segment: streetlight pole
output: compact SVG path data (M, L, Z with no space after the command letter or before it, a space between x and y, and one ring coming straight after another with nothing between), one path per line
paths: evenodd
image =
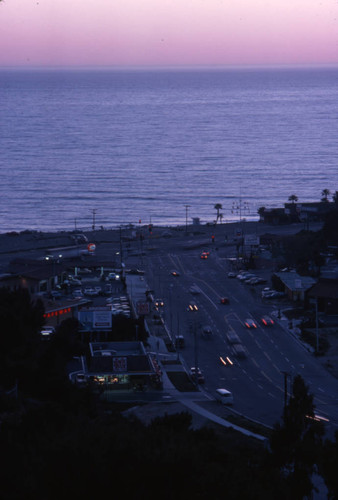
M186 214L186 231L185 231L187 235L188 218L188 207L189 209L190 205L185 204L187 205L183 205L185 206Z
M290 374L286 371L281 371L281 372L284 376L284 417L286 417L287 399L287 379Z
M94 232L95 228L95 221L96 211L97 211L96 209L92 209L92 214L93 218L92 223L92 229Z
M198 384L198 354L197 333L197 322L195 316L193 318L193 325L194 345L195 365L195 382L197 386ZM197 313L198 309L197 305L193 304L194 305L190 304L188 310L190 312Z

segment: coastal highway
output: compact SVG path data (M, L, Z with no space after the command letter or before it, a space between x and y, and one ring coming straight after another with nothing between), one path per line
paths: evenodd
M338 380L330 375L315 357L287 330L287 320L278 320L278 309L288 308L288 303L272 302L262 302L261 293L262 285L252 287L226 276L229 269L227 260L220 257L216 251L211 251L209 258L205 260L200 258L200 250L180 250L175 253L144 256L144 266L148 283L154 291L155 298L162 298L164 302L162 314L171 334L184 334L187 346L179 352L187 371L197 364L205 377L205 382L200 389L211 395L217 387L225 387L233 392L235 400L234 409L253 419L271 426L282 417L285 393L285 376L287 384L289 394L294 375L301 374L314 397L315 410L323 419L327 419L331 434L338 429ZM239 358L227 336L229 330L236 333L246 353L246 358ZM267 313L275 319L274 326L266 328L261 323L261 317ZM247 329L244 324L246 318L252 318L257 324L257 329ZM204 325L209 325L213 333L209 339L202 335ZM224 357L228 356L231 362L224 366L220 360L220 354ZM188 312L189 303L196 303L198 311ZM220 298L225 296L229 298L229 304L221 304ZM254 270L257 275L269 276L269 272ZM172 276L173 269L178 272L180 276ZM195 293L189 291L193 285Z

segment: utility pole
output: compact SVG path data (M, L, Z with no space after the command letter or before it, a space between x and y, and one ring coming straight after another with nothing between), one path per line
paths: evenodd
M316 322L316 352L318 355L319 349L319 336L318 325L318 298L317 296L315 300L315 304Z
M190 205L185 204L187 205L183 205L185 206L186 214L186 231L185 231L187 235L188 218L188 207L189 209Z
M284 417L286 416L287 400L287 377L291 375L289 373L285 371L281 371L281 372L284 376Z
M122 268L123 261L122 248L122 229L120 225L119 229L119 233L120 247L120 258L121 270Z
M92 209L92 217L93 215L92 224L92 229L94 232L95 228L95 219L97 210L96 209Z

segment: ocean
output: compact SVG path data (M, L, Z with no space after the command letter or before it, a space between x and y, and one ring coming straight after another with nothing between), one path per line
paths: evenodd
M1 126L0 135L1 154L0 161L0 233L30 229L45 231L99 228L113 228L127 224L179 225L198 217L201 223L212 222L216 216L215 204L222 204L223 223L240 219L257 220L257 208L283 206L291 194L297 194L299 202L320 201L322 189L338 190L338 67L311 67L307 68L263 68L61 69L0 69Z

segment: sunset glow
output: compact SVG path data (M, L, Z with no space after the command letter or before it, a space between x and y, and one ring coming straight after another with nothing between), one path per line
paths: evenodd
M45 65L155 65L300 64L336 64L338 60L338 3L333 0L316 1L312 0L241 0L234 2L226 2L222 0L140 0L70 0L6 0L0 3L0 40L1 46L0 65Z

